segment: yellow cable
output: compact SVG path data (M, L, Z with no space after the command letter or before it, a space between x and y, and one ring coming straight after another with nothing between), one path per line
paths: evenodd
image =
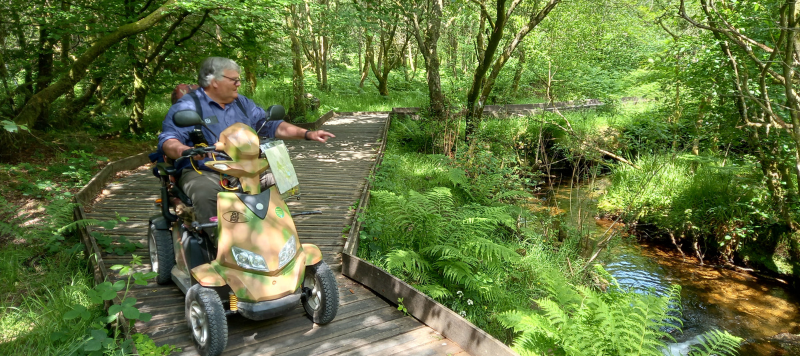
M188 157L190 158L190 162L192 167L198 174L202 175L202 173L195 167L193 158L192 157ZM195 145L195 147L208 147L208 145L204 143L200 143L200 144ZM213 157L213 154L212 155Z
M198 174L202 175L202 173L195 167L193 158L192 157L188 157L190 158L190 163L192 167Z
M224 185L223 182L222 173L220 173L220 184L224 189L232 191L234 190L238 190L238 188L230 188Z

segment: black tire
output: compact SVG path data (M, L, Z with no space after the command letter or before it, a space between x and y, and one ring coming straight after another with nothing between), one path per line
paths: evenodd
M171 271L175 264L175 257L171 234L170 230L162 230L156 229L155 224L150 224L148 232L148 246L150 257L152 271L157 272L156 282L161 285L168 284L172 281L171 276Z
M203 356L216 356L221 354L226 347L228 336L228 327L225 312L221 301L217 292L212 289L196 284L187 291L185 302L186 319L189 327L192 338L199 354Z
M337 313L339 304L339 297L337 284L334 275L327 264L323 261L314 265L306 267L305 277L303 283L303 295L301 299L303 307L313 322L317 324L326 324L332 321L335 317Z

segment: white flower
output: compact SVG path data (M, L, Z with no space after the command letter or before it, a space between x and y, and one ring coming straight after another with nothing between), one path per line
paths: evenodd
M460 316L465 317L466 317L466 312L464 311L460 311L459 314Z
M467 302L467 304L471 306L472 304L473 306L473 301L470 299L468 299Z
M463 296L463 292L459 290L460 291L456 291L458 292L456 293L459 298L462 296Z

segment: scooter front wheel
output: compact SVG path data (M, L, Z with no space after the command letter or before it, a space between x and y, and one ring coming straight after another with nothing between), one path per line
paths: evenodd
M303 295L301 299L304 309L315 324L326 324L332 321L335 317L338 311L339 299L338 289L335 277L329 267L324 261L321 261L314 265L306 267L306 272L303 284Z
M200 355L205 356L216 356L221 354L226 347L228 335L228 328L224 308L217 292L209 288L196 284L187 291L185 302L186 316L187 322L191 332L194 343Z
M160 230L156 228L155 224L150 224L148 232L148 246L152 272L157 272L156 281L160 285L171 283L171 271L175 264L175 257L170 230Z

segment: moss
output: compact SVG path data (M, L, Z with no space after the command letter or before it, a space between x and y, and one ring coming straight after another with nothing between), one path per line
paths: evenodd
M767 270L780 275L789 276L796 278L800 278L800 233L784 234L776 238L766 238L758 243L750 243L743 246L737 255L740 260L745 264L760 269Z

